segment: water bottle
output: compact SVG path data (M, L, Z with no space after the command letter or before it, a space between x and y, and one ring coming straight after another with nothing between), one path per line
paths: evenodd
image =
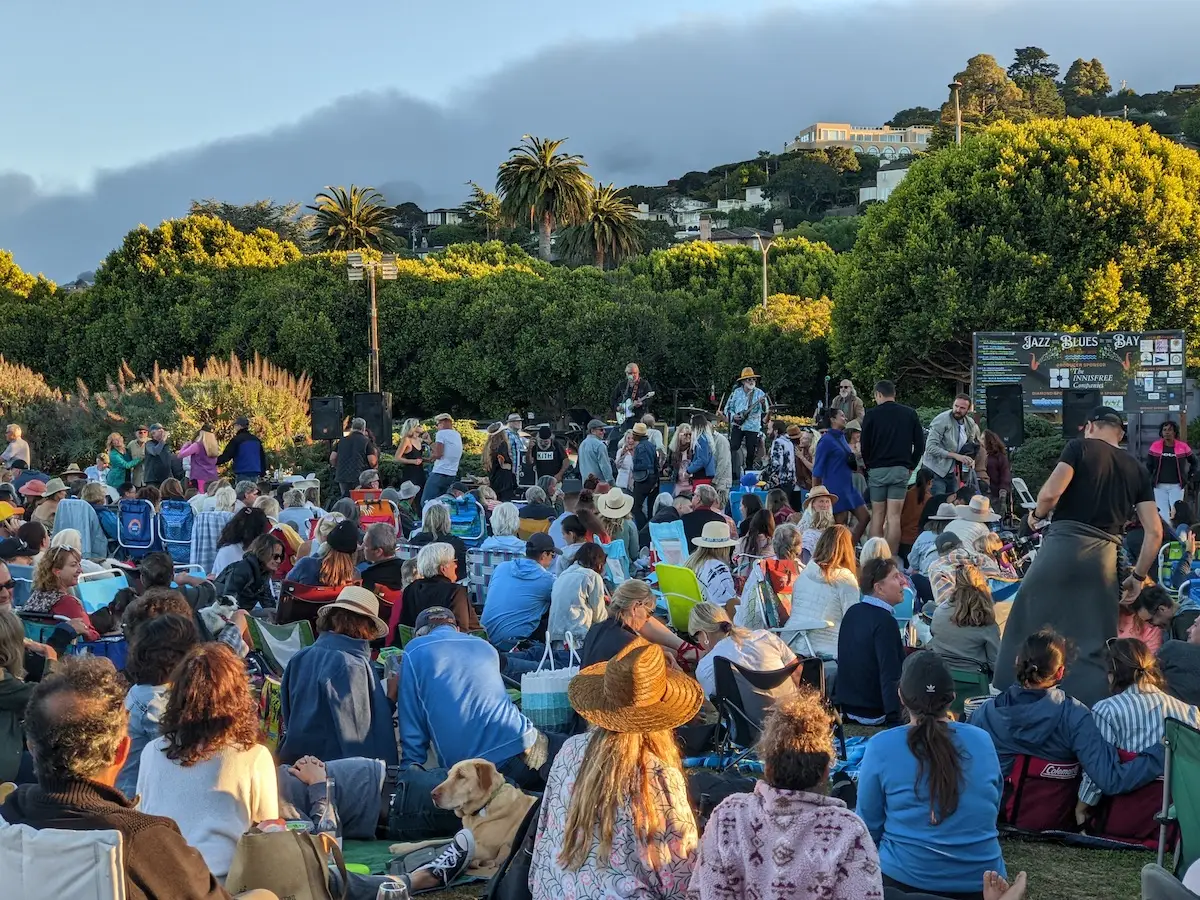
M410 893L405 885L401 882L387 882L380 885L376 896L376 900L410 900Z
M331 777L326 778L326 803L322 814L315 828L315 833L319 835L327 835L341 848L343 843L342 826L336 808L335 799L335 780Z

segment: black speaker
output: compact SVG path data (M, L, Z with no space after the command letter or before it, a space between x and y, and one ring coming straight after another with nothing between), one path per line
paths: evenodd
M1068 440L1082 436L1082 432L1088 417L1094 408L1102 405L1102 396L1100 390L1096 389L1089 390L1062 390L1062 411L1063 437Z
M312 398L311 404L312 440L339 440L343 435L343 400L341 396Z
M392 447L392 420L391 416L392 400L390 392L374 393L364 392L354 394L354 404L355 416L364 419L368 430L373 437L377 446L384 449Z
M1023 389L1021 383L988 385L985 389L987 427L998 434L1009 449L1020 447L1023 443L1025 438L1023 404Z

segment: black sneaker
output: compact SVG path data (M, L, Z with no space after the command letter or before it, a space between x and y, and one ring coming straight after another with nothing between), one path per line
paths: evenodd
M475 841L471 832L463 828L455 836L452 842L446 845L438 856L431 862L422 868L432 874L439 882L442 887L449 886L466 870L472 859L475 852Z

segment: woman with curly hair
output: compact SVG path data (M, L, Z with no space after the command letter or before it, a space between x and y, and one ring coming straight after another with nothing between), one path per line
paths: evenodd
M227 645L209 642L193 648L171 674L168 701L160 723L162 735L143 750L137 784L141 811L174 819L188 844L198 849L212 873L222 880L228 872L239 837L254 823L279 817L277 777L270 752L258 742L258 717L244 663Z

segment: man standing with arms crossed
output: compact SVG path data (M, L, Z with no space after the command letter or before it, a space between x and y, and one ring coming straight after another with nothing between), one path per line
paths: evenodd
M924 453L925 439L919 418L914 410L895 401L895 384L884 379L875 385L874 398L877 405L865 413L861 436L861 455L868 472L868 485L871 505L870 536L883 536L894 554L898 552L901 533L901 515L910 475Z

